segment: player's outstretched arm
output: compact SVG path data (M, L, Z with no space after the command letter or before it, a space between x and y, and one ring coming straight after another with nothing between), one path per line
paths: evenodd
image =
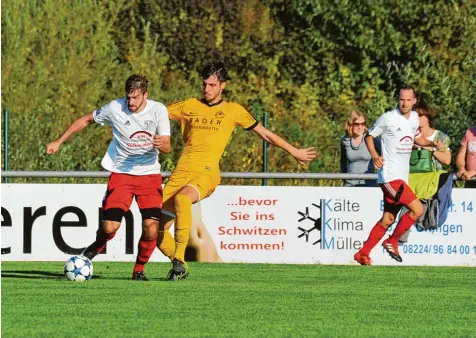
M59 138L52 142L48 144L46 148L47 154L53 154L57 152L62 143L68 139L72 135L80 131L85 128L89 125L94 121L93 117L93 113L90 113L79 118L73 122Z
M304 165L317 157L317 152L313 147L302 149L297 148L293 146L279 136L270 131L261 124L259 122L253 130L256 133L264 140L275 146L281 148L286 151L292 156L301 164Z

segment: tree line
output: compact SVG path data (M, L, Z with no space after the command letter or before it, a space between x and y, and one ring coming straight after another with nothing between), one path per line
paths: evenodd
M89 0L77 1L55 0L2 1L2 108L9 111L8 170L101 170L100 162L111 136L110 129L93 126L69 140L55 156L46 156L45 145L60 134L73 120L124 94L124 81L131 73L145 73L150 80L149 98L168 103L199 95L201 87L198 71L205 62L219 58L227 63L232 78L226 91L225 98L241 103L261 122L266 111L269 115L268 128L300 147L315 146L322 155L305 169L279 149L271 147L268 151L269 172L339 172L339 140L344 132L343 125L350 111L358 108L371 123L382 113L396 105L396 88L402 84L411 84L438 109L437 126L452 138L454 154L465 129L476 122L476 0L429 1L379 0L176 0ZM262 171L263 163L261 139L241 130L236 130L220 164L223 171ZM173 152L162 158L163 170L172 170L183 146L179 129L173 125ZM238 183L259 185L259 181L233 180ZM320 184L294 180L284 184ZM2 154L6 146L2 139Z

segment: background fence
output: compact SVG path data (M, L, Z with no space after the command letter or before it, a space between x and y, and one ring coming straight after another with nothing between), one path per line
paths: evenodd
M248 179L262 179L263 185L266 185L267 179L286 179L335 180L359 179L372 180L376 180L379 176L376 174L359 174L337 173L284 173L252 172L222 172L220 177L225 178ZM4 178L19 178L23 177L32 178L106 178L111 174L106 171L1 171L1 176ZM170 176L172 172L163 172L162 175L166 178ZM453 179L458 180L457 174L453 174Z

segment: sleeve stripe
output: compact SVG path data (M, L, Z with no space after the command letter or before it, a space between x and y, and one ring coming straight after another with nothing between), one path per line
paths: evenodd
M256 121L249 127L244 129L248 131L254 129L259 123L260 122Z

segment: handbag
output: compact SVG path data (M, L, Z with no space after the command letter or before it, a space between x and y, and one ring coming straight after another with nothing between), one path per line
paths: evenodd
M411 154L410 163L410 173L422 173L435 171L435 164L434 164L431 151L423 149L413 149Z

